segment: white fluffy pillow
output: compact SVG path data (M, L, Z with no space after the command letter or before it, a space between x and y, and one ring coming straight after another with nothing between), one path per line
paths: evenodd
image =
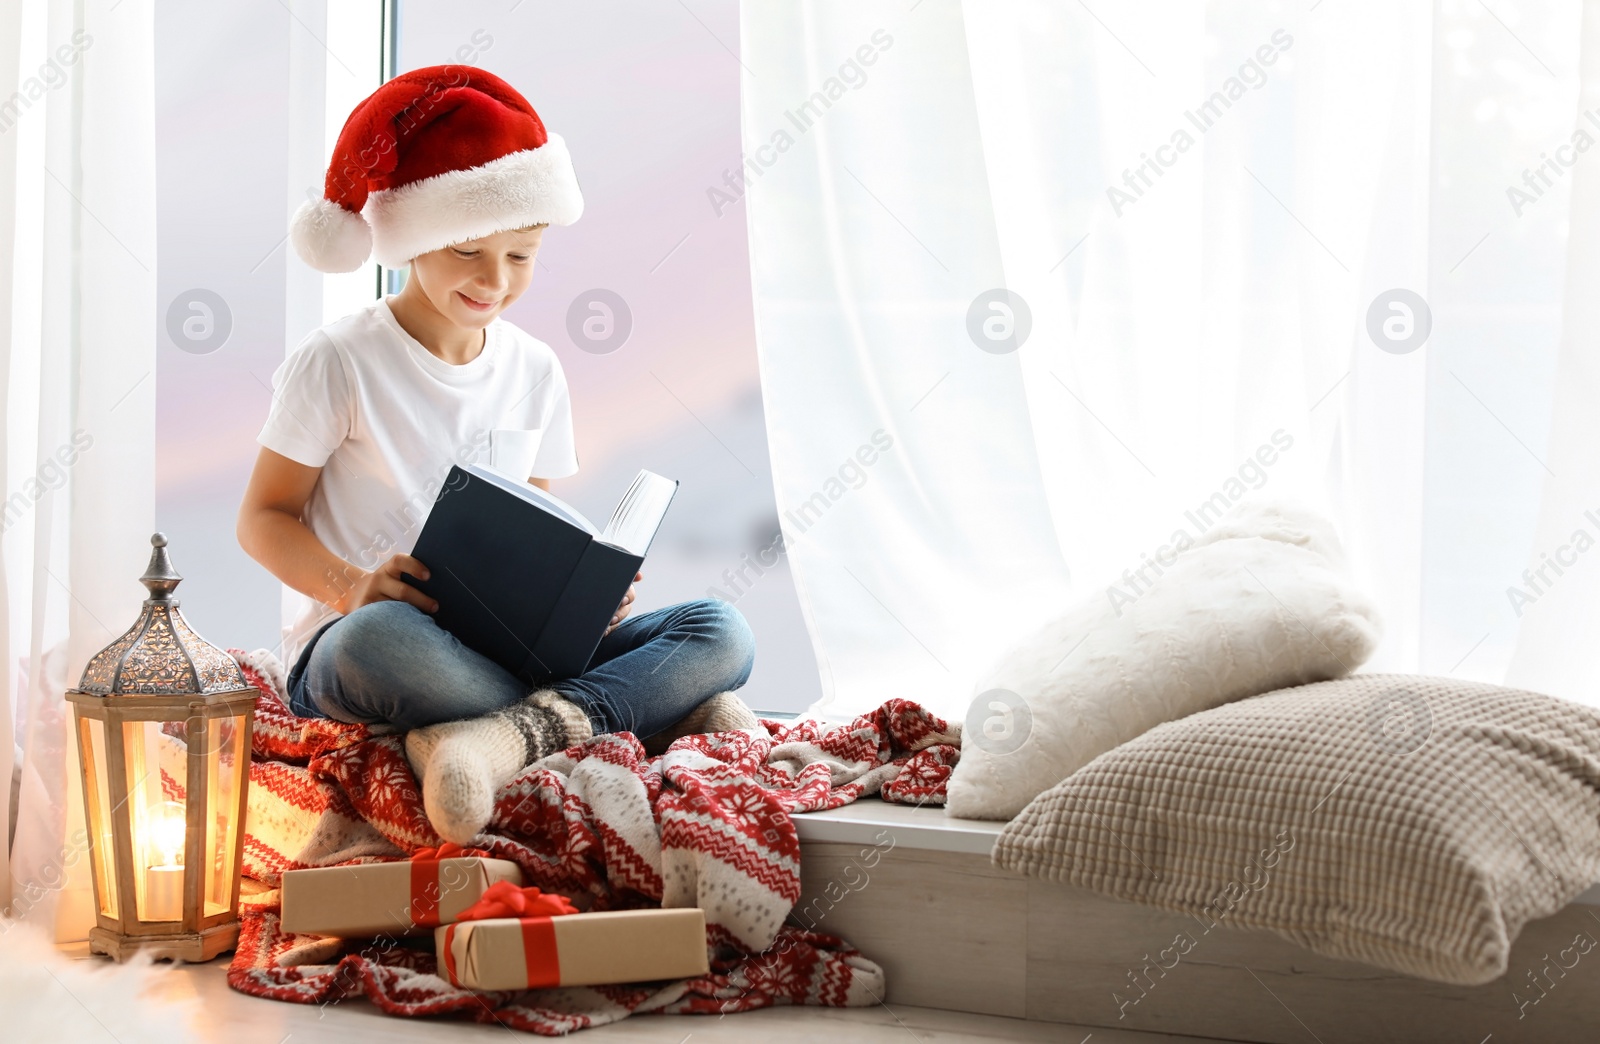
M1339 542L1331 524L1307 508L1275 502L1244 502L1188 547L1131 603L1099 593L1045 625L1002 658L979 683L963 734L961 757L949 781L947 811L951 816L1009 820L1034 798L1098 756L1164 722L1267 691L1344 676L1367 660L1380 635L1375 609L1348 581Z

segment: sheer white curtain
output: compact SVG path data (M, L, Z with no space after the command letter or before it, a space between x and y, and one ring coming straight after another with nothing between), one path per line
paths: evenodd
M1510 683L1600 705L1600 594L1600 569L1587 553L1580 555L1578 534L1600 539L1600 344L1600 155L1570 168L1570 202L1566 216L1570 233L1559 255L1564 260L1558 357L1553 368L1552 417L1545 472L1540 474L1540 515L1527 565L1530 571L1545 569L1541 591L1521 590L1537 599L1530 604L1520 601L1519 635L1507 674ZM1600 143L1600 6L1588 4L1572 36L1580 41L1581 79L1576 122ZM1548 568L1551 557L1563 571Z
M1582 698L1587 677L1550 672L1582 659L1557 613L1517 615L1506 590L1585 501L1599 443L1568 438L1592 397L1592 339L1575 273L1595 249L1587 167L1549 179L1534 207L1515 205L1506 190L1579 127L1579 3L1552 4L1519 18L1473 4L1113 5L925 0L921 3L743 5L744 178L764 390L785 540L825 677L818 715L847 715L900 695L960 716L983 665L1052 607L1080 597L1137 598L1167 548L1197 536L1221 508L1246 496L1297 496L1333 516L1387 627L1373 668L1530 679L1521 651L1549 632L1537 656L1547 688ZM841 464L880 427L893 446L841 484ZM1556 590L1588 607L1600 585L1579 563Z
M4 809L8 858L0 862L0 905L18 917L53 925L61 938L81 938L90 922L86 852L71 842L82 814L64 690L75 684L88 658L136 619L154 511L155 291L154 15L151 0L10 0L0 7L0 378L5 414L0 434L4 527L0 543L0 760L10 797Z

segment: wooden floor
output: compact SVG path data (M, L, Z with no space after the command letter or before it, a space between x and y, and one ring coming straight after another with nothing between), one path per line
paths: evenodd
M585 1043L660 1041L669 1044L760 1041L784 1044L825 1040L863 1044L954 1041L1092 1044L1204 1044L1197 1038L1089 1028L918 1008L877 1006L869 1009L779 1008L721 1016L636 1016L620 1023L579 1032L573 1039ZM205 965L177 967L158 979L151 995L182 1004L191 1012L193 1030L201 1040L246 1044L312 1044L326 1040L345 1044L505 1040L505 1028L447 1020L407 1019L386 1016L365 1002L348 1001L325 1009L255 998L233 991L225 984L226 958Z

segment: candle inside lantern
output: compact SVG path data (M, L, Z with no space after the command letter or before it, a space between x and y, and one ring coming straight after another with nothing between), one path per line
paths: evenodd
M183 867L179 865L156 865L145 868L146 908L142 919L153 921L176 921L182 919L182 897Z
M179 921L183 915L184 848L186 833L185 808L177 802L167 801L149 809L147 842L148 862L144 874L144 908L140 919L150 921Z

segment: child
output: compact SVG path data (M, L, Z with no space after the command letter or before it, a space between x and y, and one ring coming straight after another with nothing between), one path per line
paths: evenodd
M517 678L441 629L430 615L438 605L400 576L428 577L428 566L408 554L450 466L479 456L492 429L543 429L529 480L542 488L578 470L567 385L555 353L500 316L528 288L545 227L576 221L583 203L566 146L507 82L471 66L444 65L401 74L358 105L341 130L321 198L301 205L290 234L299 256L319 271L353 271L372 254L387 267L411 267L403 289L309 334L273 375L273 403L258 439L262 446L237 519L240 545L286 584L285 600L299 605L285 632L289 706L294 712L402 732L430 821L445 839L466 845L489 823L497 791L530 763L600 732L632 731L655 753L679 735L759 726L733 691L750 677L755 642L744 616L729 603L705 598L629 618L630 587L584 676L554 681L530 693Z

